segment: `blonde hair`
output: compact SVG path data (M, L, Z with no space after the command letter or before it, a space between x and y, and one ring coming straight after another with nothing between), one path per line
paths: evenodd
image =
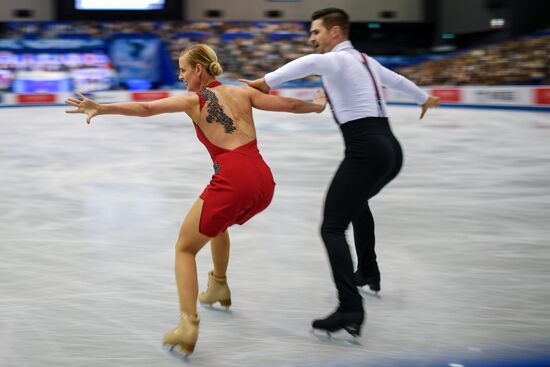
M202 65L207 71L210 75L215 76L222 75L223 69L219 63L218 58L214 50L210 47L204 44L199 44L193 46L186 49L180 54L180 58L183 57L193 66L195 66L198 64Z

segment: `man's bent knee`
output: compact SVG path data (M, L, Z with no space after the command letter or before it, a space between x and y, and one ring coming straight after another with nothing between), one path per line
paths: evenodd
M325 220L322 224L320 230L322 236L339 235L345 234L346 228L347 230L347 225L342 225L337 223L333 223L329 221Z

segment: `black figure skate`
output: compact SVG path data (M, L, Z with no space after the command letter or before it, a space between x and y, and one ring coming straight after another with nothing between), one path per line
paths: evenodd
M332 338L331 332L332 333L342 330L344 330L352 336L352 340L345 340L354 344L358 344L358 339L360 335L361 329L364 319L364 311L359 311L345 312L338 310L323 319L317 319L312 322L312 326L314 335L319 336L315 331L321 331L325 332L328 338Z
M371 290L376 296L381 289L380 284L380 276L363 276L363 275L359 270L354 273L354 277L355 285L359 287L363 287L367 285L368 285L370 290Z

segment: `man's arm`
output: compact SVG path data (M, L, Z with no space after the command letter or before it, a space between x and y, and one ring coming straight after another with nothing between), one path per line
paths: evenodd
M414 98L415 102L423 107L420 117L421 120L429 108L433 108L439 106L439 98L434 96L430 96L411 81L403 76L388 69L383 66L374 59L369 57L369 63L374 64L377 68L383 85L390 88L395 89Z
M405 77L386 68L373 58L368 57L369 64L374 64L378 71L382 84L388 88L395 89L409 96L414 98L415 102L420 105L424 103L428 100L429 95Z
M337 65L332 59L330 54L313 54L301 57L286 64L273 72L266 74L263 78L252 81L244 79L239 79L239 81L243 82L254 88L259 90L265 93L269 92L270 88L287 81L298 79L311 75L323 75L337 70Z

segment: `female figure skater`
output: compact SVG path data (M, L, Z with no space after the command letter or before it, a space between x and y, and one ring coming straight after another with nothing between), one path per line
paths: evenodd
M205 145L212 158L215 172L210 182L190 209L182 224L176 245L175 270L180 309L180 324L164 336L164 343L172 347L179 346L186 355L193 352L198 336L199 318L196 304L198 291L195 255L210 240L214 270L209 273L208 289L199 296L200 303L211 304L218 302L225 306L231 305L230 294L226 279L230 243L227 228L235 223L242 224L266 208L271 202L275 185L270 169L263 160L257 147L255 129L252 114L252 107L270 111L282 111L298 113L322 112L327 104L324 95L319 92L311 103L300 100L264 94L253 88L223 85L215 79L223 72L215 52L207 45L196 45L183 51L179 60L180 73L178 78L186 83L187 90L196 93L178 95L150 102L137 102L100 104L78 93L79 99L69 98L64 102L77 108L65 112L86 114L88 125L94 116L108 114L146 117L167 112L184 112L192 119L199 140Z

